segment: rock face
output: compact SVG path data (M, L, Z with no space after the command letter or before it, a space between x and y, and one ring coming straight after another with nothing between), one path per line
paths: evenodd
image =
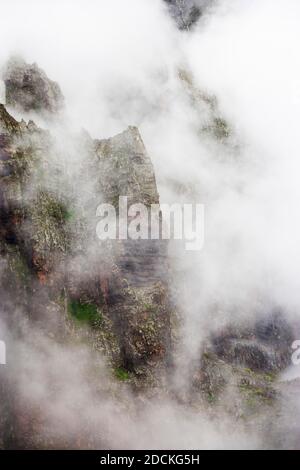
M165 241L157 240L120 240L114 244L113 255L115 269L111 269L111 275L107 269L102 283L107 288L106 296L110 312L116 326L117 333L121 340L121 350L125 368L133 369L151 363L159 362L166 357L166 352L169 348L170 334L170 307L168 297L168 284L167 245ZM159 200L153 167L137 128L129 127L127 131L110 139L96 142L96 152L99 163L98 173L100 177L99 182L105 202L113 204L118 212L118 202L120 196L127 196L129 205L142 203L149 209L152 204L158 204Z
M48 78L44 71L35 64L28 64L20 58L11 58L7 64L4 71L3 77L6 88L6 103L25 111L38 111L47 112L52 114L57 112L62 108L64 100L62 93L58 84Z
M179 29L184 30L188 30L196 24L199 19L202 15L204 11L212 2L212 0L164 0L169 5L170 11L172 15L176 21Z
M18 328L19 319L15 318L16 304L23 313L24 321L39 331L40 338L54 335L58 341L69 342L88 339L90 348L106 355L108 361L120 380L128 380L130 374L136 387L151 383L156 383L167 362L170 345L170 303L167 279L167 243L154 240L127 240L101 244L99 251L92 259L88 251L92 238L96 238L96 219L91 231L78 219L78 214L70 215L74 209L70 201L61 197L58 191L49 189L49 154L54 151L50 134L31 123L17 122L0 104L0 234L1 288L4 313L1 317L22 338L22 329ZM129 203L142 202L148 207L159 202L153 167L137 128L130 128L123 133L111 139L85 142L86 150L86 172L92 170L96 176L97 186L94 196L95 202L110 201L118 209L118 195L127 195ZM0 423L0 440L3 446L36 446L34 435L39 435L38 412L34 431L30 431L26 424L36 420L24 402L22 427L17 419L21 405L10 398L6 403ZM9 376L2 384L1 396L7 396L10 382ZM87 243L78 247L78 240L87 238ZM53 177L59 178L59 169L54 167ZM8 426L12 431L5 437ZM24 440L24 433L32 436ZM78 259L88 260L88 264L82 262Z
M38 128L32 123L18 122L11 117L4 106L0 105L2 132L0 136L0 163L1 185L0 201L1 231L4 243L9 243L14 246L22 263L44 288L59 296L63 288L71 315L91 315L93 323L97 325L97 315L105 316L112 323L110 334L114 336L114 360L121 366L131 371L147 366L148 373L155 364L161 364L166 360L170 334L170 310L167 277L167 245L165 241L153 240L133 240L113 241L99 248L106 256L96 255L94 265L86 276L78 276L72 268L72 258L77 259L76 248L72 247L72 222L76 231L76 238L89 236L83 227L79 233L76 221L68 222L72 208L46 185L47 159L51 146L51 139L48 133ZM130 127L126 132L107 140L91 142L87 159L97 177L97 189L100 201L109 202L118 209L119 196L128 196L128 204L143 203L148 208L159 201L153 167L137 128ZM28 189L34 186L34 191L28 199ZM64 265L65 274L57 268ZM104 349L109 349L111 345L107 344Z
M223 331L213 335L201 354L200 367L196 366L192 379L191 401L200 395L206 396L207 400L215 406L224 403L229 413L248 420L250 426L256 415L263 421L265 411L269 416L276 412L276 405L282 400L280 388L276 381L278 374L291 364L291 347L293 340L297 336L291 327L284 319L282 312L276 311L266 315L255 323L247 326L241 325L229 326ZM255 422L255 426L266 426L262 423Z
M139 239L99 240L96 236L96 206L102 202L111 204L120 218L120 197L126 196L128 206L141 203L149 210L152 205L157 206L159 219L159 198L153 165L137 128L131 127L110 139L94 140L87 135L73 136L75 147L83 153L79 177L74 183L57 164L58 158L51 160L50 156L57 151L50 133L37 127L33 122L18 121L10 115L4 105L0 105L0 220L1 318L17 339L21 339L25 332L38 331L35 340L72 345L84 341L92 352L90 368L96 371L96 390L98 385L97 354L105 355L108 364L120 382L126 380L134 392L153 390L173 396L173 389L166 377L172 373L173 339L177 333L169 286L168 245L165 240ZM272 312L253 324L229 326L211 337L195 363L187 364L186 396L180 398L181 404L215 410L222 405L222 411L228 407L229 415L252 420L262 409L275 410L279 392L276 383L277 375L289 364L294 334L281 312ZM43 425L40 410L10 393L11 377L2 370L0 385L0 448L49 447L49 443L41 440ZM54 110L54 91L42 99L39 92L51 85L37 67L24 65L20 69L20 83L24 83L25 70L34 68L32 88L16 92L13 103L27 109ZM225 143L229 138L228 129L222 120L215 121L215 104L198 93L187 76L180 76L194 101L207 103L212 115L213 124L208 131ZM85 174L89 183L90 199L81 207L81 186L85 186ZM71 443L59 443L62 447L75 446L82 433L80 428L80 436L70 437ZM99 446L88 436L83 445ZM129 224L135 221L136 215L128 217ZM32 101L25 99L27 93L32 97Z
M290 362L291 354L291 347L293 340L293 332L289 324L283 319L283 315L279 313L272 313L268 316L257 322L252 329L247 330L242 328L225 332L225 333L213 339L215 351L219 357L228 362L242 365L256 371L272 372L275 373L287 367Z
M112 138L106 140L96 141L96 151L99 161L99 173L102 177L100 182L105 201L115 204L118 200L119 196L127 196L129 205L135 203L142 203L148 206L159 202L159 196L157 190L153 166L151 161L147 153L139 132L136 127L129 127L126 131Z

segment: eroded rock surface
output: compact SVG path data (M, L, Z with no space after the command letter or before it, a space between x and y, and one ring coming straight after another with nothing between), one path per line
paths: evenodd
M164 0L169 5L170 11L172 15L176 21L179 29L184 30L188 30L195 25L205 10L212 2L212 0Z
M246 329L242 327L229 330L218 336L213 339L214 348L217 355L225 361L237 364L242 365L255 371L274 372L279 372L289 365L292 352L291 347L294 336L291 326L285 321L282 313L278 312L266 316L262 319L256 322L253 328Z
M6 89L6 102L7 104L28 112L29 111L46 112L54 114L61 110L63 106L64 100L61 90L58 84L48 78L44 71L35 64L29 64L19 57L13 57L8 62L3 73L3 78Z
M39 332L36 340L41 343L55 337L58 342L88 341L89 347L97 352L104 354L119 380L129 380L131 374L133 384L157 382L160 372L165 365L170 342L170 308L167 275L166 243L148 240L128 241L102 245L96 238L96 218L93 210L94 224L87 228L69 199L63 198L59 192L61 168L51 168L49 156L55 149L51 135L31 122L17 121L0 105L0 201L1 287L4 312L3 318L22 342L24 333L23 326L18 327L19 318L17 310L21 311L25 324ZM117 207L118 196L125 194L130 202L144 202L148 207L159 202L153 167L137 128L130 128L122 134L104 141L89 141L84 143L86 150L85 170L96 172L97 185L93 199L96 204L108 200ZM4 446L35 446L41 430L40 413L11 397L4 411L9 414L3 426L10 426L11 433L3 438ZM11 378L7 377L3 383L3 397L8 391ZM92 256L88 253L90 243L100 244ZM22 424L18 421L22 406ZM54 179L48 182L49 173ZM77 242L86 239L86 243Z
M0 107L3 132L0 136L1 176L1 205L2 235L5 244L10 243L19 254L20 261L37 281L57 299L62 291L68 305L67 312L78 316L91 315L95 329L101 330L99 318L103 316L111 323L110 339L102 338L106 343L104 349L108 350L112 341L114 359L121 366L132 371L147 366L149 371L153 365L164 362L169 348L170 328L169 322L170 312L168 285L167 245L165 241L153 240L126 240L103 244L94 255L94 266L90 263L87 275L76 272L77 248L74 238L96 238L95 228L97 220L95 216L94 233L87 233L84 225L79 229L74 221L69 221L72 210L67 201L51 190L43 176L47 162L47 156L51 150L51 137L47 132L38 128L32 123L18 122L7 113L5 106ZM153 167L138 130L132 127L123 133L108 140L91 142L87 155L87 165L91 165L97 176L98 202L110 202L118 209L119 196L127 195L129 205L133 203L144 203L148 208L159 201Z
M108 367L119 382L129 384L135 393L157 389L162 393L173 394L174 390L165 377L172 374L173 335L179 327L171 322L173 308L169 285L168 244L162 240L116 240L100 241L96 236L96 206L102 202L111 204L120 218L119 197L126 196L128 205L142 203L149 209L153 205L159 206L159 198L153 165L137 128L131 127L110 139L94 140L86 133L71 138L81 154L79 178L67 180L58 158L51 159L57 150L51 133L37 127L34 122L18 121L11 116L4 105L0 105L0 248L2 318L20 341L27 332L36 331L30 346L38 348L46 343L68 345L85 343L91 352L92 359L86 370L86 379L89 380L89 370L94 369L95 389L99 386L98 354L106 358ZM185 385L186 397L180 397L180 403L188 407L227 411L231 415L257 424L257 413L277 414L282 391L277 386L277 376L289 363L294 334L281 312L272 312L254 324L229 326L211 337L203 349L196 364L185 364L192 370ZM19 389L15 397L9 393L17 368L19 352L15 352L12 374L2 374L0 385L0 448L42 448L54 446L58 441L44 439L44 415L35 405L26 401ZM54 113L59 108L60 94L37 67L24 64L12 73L16 87L11 87L11 104L17 104L25 110L46 110ZM208 125L200 128L203 137L208 132L224 145L231 137L229 126L218 115L216 103L196 90L188 74L180 72L179 76L190 97L199 108L199 115L205 108L209 117ZM61 448L79 445L96 447L99 442L87 436L70 436L70 441L59 441ZM94 181L92 186L87 185L88 198L83 201L82 192L86 182ZM111 382L104 393L111 394Z

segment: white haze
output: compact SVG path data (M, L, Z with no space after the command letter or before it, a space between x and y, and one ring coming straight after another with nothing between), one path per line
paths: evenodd
M196 256L177 253L174 262L184 284L181 301L185 321L184 338L179 364L183 364L197 356L201 342L212 330L231 320L252 318L277 306L282 307L288 316L294 317L300 309L300 228L298 213L300 186L298 182L300 139L300 78L299 31L300 5L297 0L222 0L209 10L192 33L182 33L177 30L161 0L100 0L96 1L66 0L2 0L0 23L0 66L13 53L19 53L27 62L37 62L51 78L59 83L66 98L65 124L70 129L86 128L94 138L105 138L124 130L129 124L138 126L154 164L162 202L180 202L189 196L177 194L171 181L193 188L194 199L206 206L204 250ZM209 423L207 417L178 409L174 403L151 404L137 422L121 412L116 418L111 400L104 399L93 408L93 392L87 387L83 398L81 393L81 356L76 354L78 369L70 367L70 374L64 382L66 365L75 361L68 348L57 354L57 350L49 347L52 352L47 365L55 370L55 377L61 391L48 410L52 424L62 412L68 426L61 428L68 432L80 424L68 418L70 402L74 401L84 414L97 416L98 423L108 423L110 447L259 447L256 439L237 430L233 435L221 426ZM239 153L200 139L196 132L198 115L192 107L178 78L179 67L191 71L195 85L205 92L216 95L221 115L228 120L239 146ZM42 373L44 365L35 349L26 343L33 369L20 375L20 389L33 400L42 401L48 396ZM130 437L125 438L121 421L127 421ZM71 376L72 392L67 381Z

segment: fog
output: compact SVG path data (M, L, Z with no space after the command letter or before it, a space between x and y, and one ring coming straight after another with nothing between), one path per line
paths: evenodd
M300 311L300 224L298 214L300 187L298 182L300 139L300 78L299 31L300 5L297 0L220 0L212 3L191 31L179 31L162 0L89 0L11 0L1 3L0 34L0 68L12 54L21 55L28 63L36 62L51 78L59 83L66 100L65 110L58 123L49 122L33 113L22 115L25 119L32 118L43 127L53 129L65 166L75 174L80 154L72 146L72 135L84 128L95 138L107 138L132 125L138 126L154 165L161 203L199 203L205 205L205 242L202 252L189 254L174 246L170 253L183 323L177 372L174 379L180 389L184 388L185 377L181 369L198 357L201 345L210 333L231 322L247 321L280 306L288 319L297 319ZM108 398L107 387L115 387L102 357L91 360L101 363L101 383L88 373L89 351L59 345L31 330L28 338L14 346L18 359L10 370L21 401L29 406L43 406L47 432L55 434L60 430L62 440L77 434L83 426L95 433L94 447L131 448L246 448L261 447L260 435L240 428L232 419L229 423L222 413L216 422L204 413L185 409L171 400L156 402L147 399L136 409L132 404L134 399L125 385L121 398ZM212 110L203 100L194 104L187 84L179 78L182 69L191 77L192 89L216 99L218 115L228 123L231 135L224 141L202 131L212 120ZM48 380L57 384L58 394L49 395ZM100 400L94 389L100 387ZM82 187L77 198L84 197ZM21 114L11 111L19 119Z

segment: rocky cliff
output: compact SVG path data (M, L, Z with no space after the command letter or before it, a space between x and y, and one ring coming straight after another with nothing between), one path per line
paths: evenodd
M57 113L63 106L64 99L62 93L58 84L50 80L44 72L35 64L26 64L23 59L19 57L13 57L8 62L3 73L3 78L6 89L6 103L16 107L24 111L35 111L52 113Z

